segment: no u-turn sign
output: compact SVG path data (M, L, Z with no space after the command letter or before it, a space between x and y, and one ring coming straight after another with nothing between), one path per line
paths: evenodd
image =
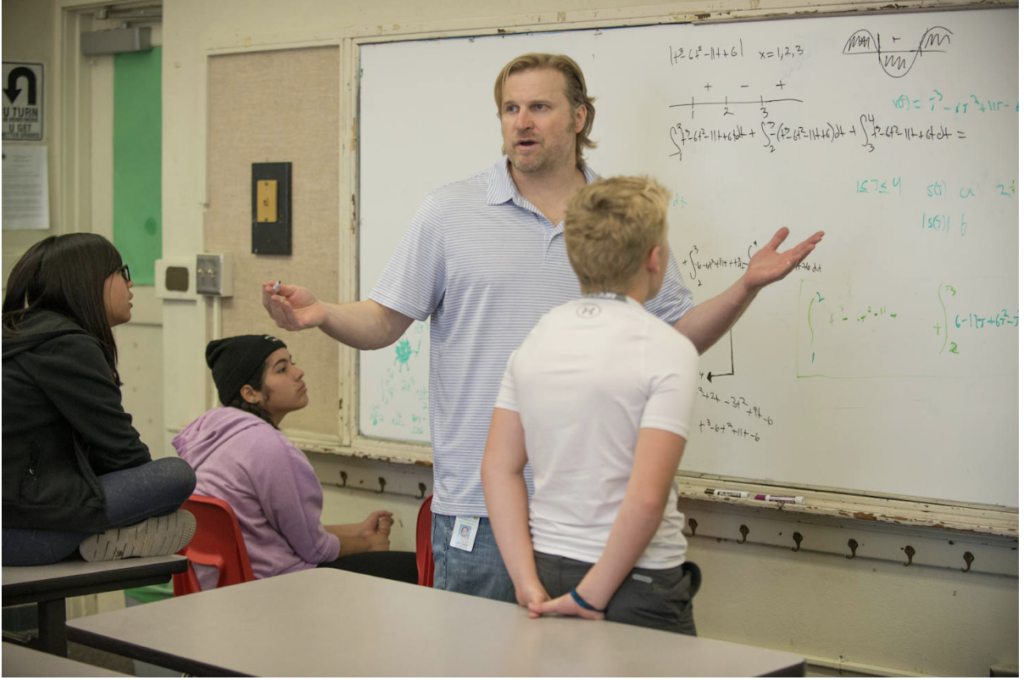
M43 119L44 67L42 63L11 62L4 61L3 66L3 141L43 141Z

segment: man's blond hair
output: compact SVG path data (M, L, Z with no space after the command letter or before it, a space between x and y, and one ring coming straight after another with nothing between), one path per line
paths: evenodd
M608 291L623 293L633 284L647 256L654 247L662 244L667 232L667 208L670 195L667 189L648 177L615 177L594 182L578 190L571 199L564 218L564 236L569 259L585 295Z
M506 81L512 74L535 69L553 69L562 73L565 81L565 94L574 112L580 105L586 108L586 119L582 130L576 134L576 166L582 168L584 163L583 148L596 148L597 144L589 138L596 112L594 105L595 97L588 97L585 80L581 69L577 63L568 56L543 53L528 53L513 59L501 70L495 82L494 95L500 118L502 111L502 100ZM508 153L503 147L502 153Z

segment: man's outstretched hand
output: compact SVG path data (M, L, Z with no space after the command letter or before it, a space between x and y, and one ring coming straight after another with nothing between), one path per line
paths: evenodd
M778 249L789 235L789 228L783 227L777 231L771 241L752 256L743 277L748 286L756 290L784 278L800 264L815 248L824 236L824 232L820 231L814 234L806 240L787 251L779 252Z
M304 287L280 284L278 292L274 291L274 280L262 284L262 300L265 308L278 327L291 331L297 331L320 326L326 318L326 310L311 291Z

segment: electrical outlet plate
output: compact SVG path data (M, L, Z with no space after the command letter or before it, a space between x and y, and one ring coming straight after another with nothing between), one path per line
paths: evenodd
M226 254L198 254L195 262L196 276L196 289L198 294L202 295L222 297L231 297L233 293L233 269L231 256Z
M155 261L155 296L160 299L195 300L198 295L196 288L196 260L192 258L168 258Z

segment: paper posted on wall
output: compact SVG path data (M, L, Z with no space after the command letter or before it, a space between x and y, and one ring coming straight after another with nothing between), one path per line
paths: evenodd
M47 145L24 145L4 144L2 150L2 226L3 230L50 229L49 210Z

